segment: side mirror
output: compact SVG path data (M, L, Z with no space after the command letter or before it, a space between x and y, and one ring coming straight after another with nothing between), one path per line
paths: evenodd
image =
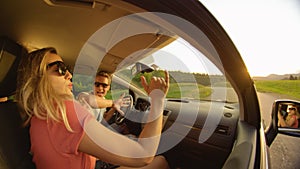
M131 68L131 74L133 75L137 75L138 73L153 72L154 70L154 69L142 63L138 62Z
M300 115L299 110L300 106L300 102L296 101L282 101L277 104L277 108L278 132L284 134L294 136L300 137L300 124L299 126L300 119Z
M271 145L277 134L278 133L298 137L300 137L300 111L299 113L300 107L300 101L290 100L277 100L273 103L272 114L272 120L266 132L266 136L267 144Z

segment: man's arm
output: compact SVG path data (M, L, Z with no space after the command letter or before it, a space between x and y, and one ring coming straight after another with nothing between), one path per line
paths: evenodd
M86 101L87 101L89 105L93 108L102 108L113 107L113 100L109 100L102 98L99 97L94 95L90 94L87 99Z
M108 122L113 116L115 112L115 108L112 107L111 109L104 113L103 118L105 120Z

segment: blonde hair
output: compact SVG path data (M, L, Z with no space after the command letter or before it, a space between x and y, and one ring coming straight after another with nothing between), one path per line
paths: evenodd
M27 56L22 58L18 71L18 76L16 98L18 102L21 109L21 113L24 120L26 126L29 123L32 116L36 116L38 119L47 120L62 121L66 127L68 131L73 131L70 126L66 114L66 109L64 101L67 99L70 99L70 96L63 96L56 93L52 86L49 82L49 78L47 72L47 64L45 60L45 57L50 54L58 54L55 48L50 47L48 48L44 48L31 52Z
M300 119L300 111L299 113L298 109L299 111L298 106L293 106L295 109L295 113L297 117L297 119Z

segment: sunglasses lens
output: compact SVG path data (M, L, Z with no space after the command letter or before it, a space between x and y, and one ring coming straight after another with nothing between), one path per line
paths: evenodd
M96 82L93 84L97 87L102 86L103 88L107 88L108 86L108 84L97 82Z
M53 62L47 65L47 68L49 68L55 65L57 66L58 72L61 76L62 76L66 75L66 73L68 69L67 67L63 62L59 61L55 61L57 62Z
M64 63L60 62L62 63L60 63L56 66L58 66L59 73L63 76L65 75L68 69L67 68Z

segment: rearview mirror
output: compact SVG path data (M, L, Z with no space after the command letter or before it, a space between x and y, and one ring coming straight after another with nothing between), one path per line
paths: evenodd
M149 66L144 64L140 62L137 62L131 69L131 74L133 75L137 75L139 73L145 73L145 72L149 73L154 71L154 69L150 67Z

